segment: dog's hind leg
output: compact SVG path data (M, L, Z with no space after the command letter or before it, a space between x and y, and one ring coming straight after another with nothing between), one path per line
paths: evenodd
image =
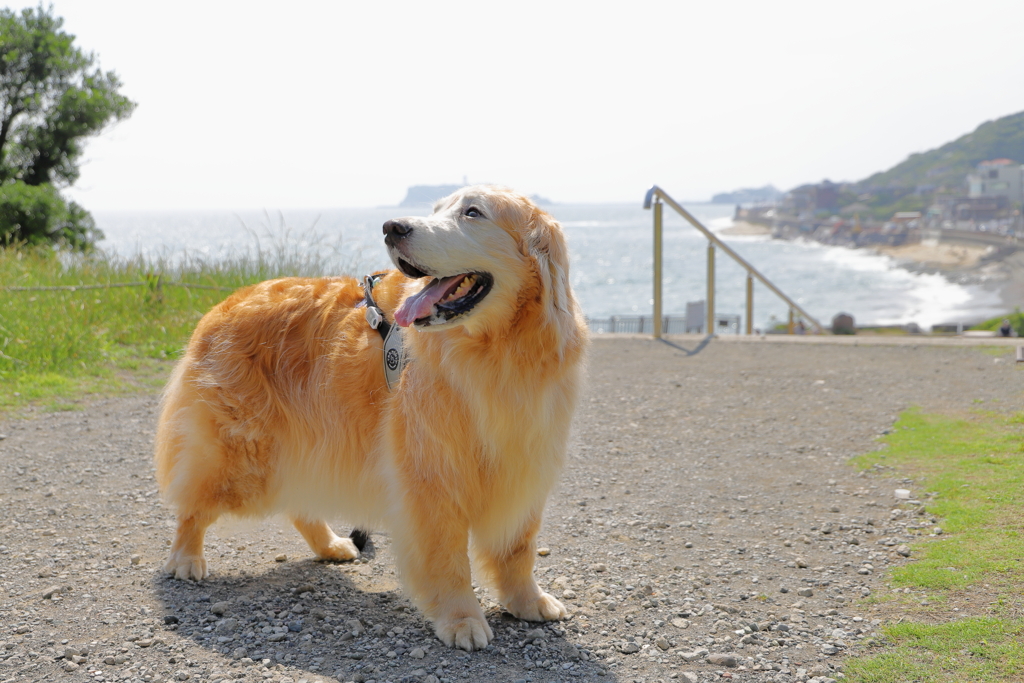
M292 516L291 520L295 527L300 532L319 559L335 561L348 561L359 557L359 550L352 539L339 537L331 529L324 520L309 520L302 517Z
M474 541L474 550L482 569L488 574L498 591L500 601L512 615L528 621L547 621L565 618L568 613L564 606L555 598L538 587L533 575L534 558L536 553L536 536L539 530L540 518L539 514L531 517L509 545L489 545L487 539L476 537Z

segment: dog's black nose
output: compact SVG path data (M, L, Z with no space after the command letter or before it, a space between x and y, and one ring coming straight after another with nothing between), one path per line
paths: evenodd
M383 232L388 242L400 240L408 236L413 230L412 226L400 219L387 220L383 225Z

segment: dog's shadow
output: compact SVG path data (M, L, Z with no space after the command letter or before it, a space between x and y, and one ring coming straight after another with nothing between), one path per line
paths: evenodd
M692 351L678 344L663 337L657 339L662 343L675 349L683 352L687 356L693 356L699 354L715 337L715 335L706 335Z
M279 564L260 574L215 575L200 583L163 577L153 582L163 606L163 627L224 658L222 669L262 673L266 670L276 673L298 669L308 673L311 680L320 675L340 681L430 681L434 679L507 681L549 681L568 677L588 681L614 681L617 677L571 641L579 638L563 623L546 626L522 621L495 607L486 614L495 637L486 650L470 653L449 648L434 637L432 625L406 600L394 580L365 588L358 574L374 556L372 542L364 551L362 565L326 563L310 560ZM177 670L200 665L172 651L169 664Z

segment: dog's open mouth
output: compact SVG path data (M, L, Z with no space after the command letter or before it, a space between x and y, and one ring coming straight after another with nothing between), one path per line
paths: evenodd
M395 319L398 325L405 327L413 324L424 326L444 324L472 310L489 292L493 284L493 277L486 273L465 273L451 276L433 279L419 292L409 297L395 313Z

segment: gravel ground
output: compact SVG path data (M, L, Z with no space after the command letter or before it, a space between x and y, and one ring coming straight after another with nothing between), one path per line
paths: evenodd
M825 681L841 678L842 655L871 640L883 614L857 600L884 588L881 572L905 560L906 544L942 522L894 505L893 488L914 483L889 479L884 468L860 474L845 464L849 456L877 449L875 439L908 406L939 410L1020 409L1020 376L1011 358L975 348L712 342L696 352L642 339L596 339L568 467L548 507L536 574L541 584L562 598L573 616L564 622L542 626L517 621L480 590L496 638L488 649L471 655L444 647L399 590L386 533L377 533L363 560L348 564L319 564L296 532L280 520L213 528L207 548L213 577L200 584L167 579L159 572L170 542L174 519L157 494L150 462L157 404L153 394L96 400L71 413L33 411L0 425L0 579L0 683L28 681L431 681Z

